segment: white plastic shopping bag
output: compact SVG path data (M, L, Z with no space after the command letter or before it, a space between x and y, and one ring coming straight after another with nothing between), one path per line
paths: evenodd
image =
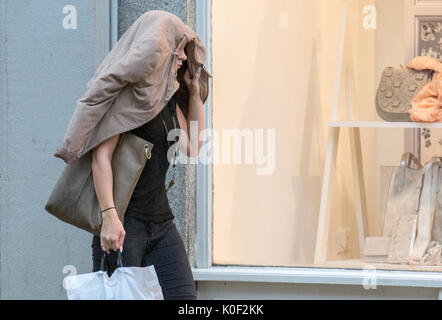
M69 300L164 300L162 292L154 266L152 265L145 267L123 267L121 260L121 253L119 250L118 257L118 266L110 277L103 266L104 253L100 271L96 272L70 276L66 278L65 286Z

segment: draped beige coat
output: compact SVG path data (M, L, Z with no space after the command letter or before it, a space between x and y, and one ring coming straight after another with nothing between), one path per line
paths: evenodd
M64 136L63 143L55 152L54 156L62 159L67 163L71 163L79 158L108 138L140 126L154 118L165 106L171 97L177 92L177 103L187 117L189 97L187 89L183 81L179 80L177 64L178 60L176 50L183 42L186 46L187 56L187 65L192 78L199 66L203 68L199 80L201 101L205 103L209 93L209 80L212 76L205 67L206 51L198 35L175 15L161 10L152 10L141 15L125 33L98 67L94 75L88 82L85 94L79 99Z

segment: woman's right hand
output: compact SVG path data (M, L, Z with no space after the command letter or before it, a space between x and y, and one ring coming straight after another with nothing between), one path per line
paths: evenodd
M124 240L126 233L124 229L123 225L118 217L116 209L112 209L102 213L102 226L101 230L100 235L101 246L102 250L109 254L110 249L117 251L123 246Z

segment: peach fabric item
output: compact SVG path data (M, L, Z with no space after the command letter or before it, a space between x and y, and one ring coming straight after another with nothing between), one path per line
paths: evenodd
M411 120L415 122L442 122L442 64L436 59L426 56L418 56L411 60L407 66L407 68L418 70L433 70L434 72L432 81L422 88L422 89L411 102L412 107L409 111Z

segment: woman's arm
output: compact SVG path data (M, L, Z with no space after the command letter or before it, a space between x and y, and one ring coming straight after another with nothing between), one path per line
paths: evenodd
M92 167L94 186L101 211L102 210L115 206L113 199L113 176L111 162L113 153L119 138L119 134L99 144L93 151L92 162ZM102 213L102 228L100 234L101 246L103 251L109 253L109 249L116 251L123 245L125 234L125 232L122 224L118 217L117 210L113 208Z
M202 102L200 96L200 91L199 80L201 73L201 69L200 67L192 78L188 68L184 74L184 80L189 91L189 102L187 119L177 105L176 109L180 127L185 134L184 138L182 131L181 133L178 146L181 151L185 152L186 155L192 157L198 157L202 143L202 142L199 138L201 131L203 131L205 127L204 111ZM197 130L191 130L194 126Z
M189 97L189 109L187 120L178 105L176 107L179 124L181 129L179 139L178 148L188 156L193 157L198 157L202 144L202 142L199 138L201 132L205 127L205 122L204 115L203 104L199 95L193 95ZM196 133L190 136L190 132L191 124L197 126Z

